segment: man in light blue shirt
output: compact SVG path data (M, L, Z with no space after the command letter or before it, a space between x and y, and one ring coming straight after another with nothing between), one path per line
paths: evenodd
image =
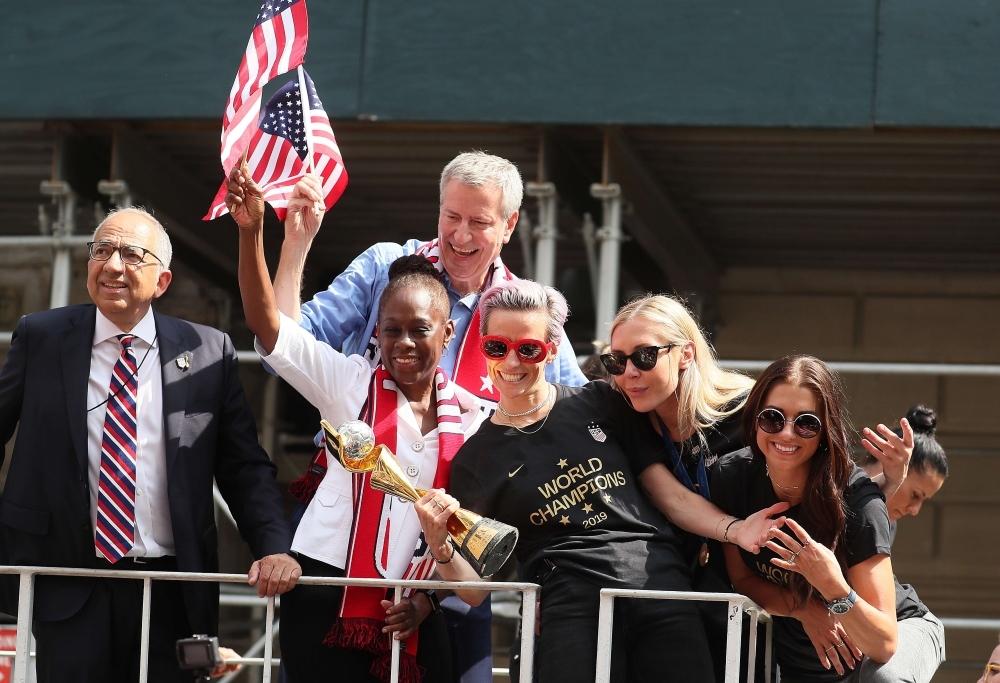
M378 243L365 251L325 290L303 305L299 305L303 270L308 251L322 221L322 195L318 178L309 175L298 183L289 202L281 258L275 275L274 288L279 309L321 340L349 354L364 355L374 363L377 349L372 339L377 319L379 298L388 281L388 270L394 259L420 251L438 262L451 304L451 317L455 322L455 336L440 364L454 381L484 400L499 400L488 378L455 371L456 363L473 320L480 295L493 280L506 272L499 258L503 245L508 243L516 225L523 196L522 180L516 166L505 159L480 152L462 153L443 169L440 184L440 208L437 240L429 244L413 238L404 244ZM455 664L462 683L492 683L490 601L473 610L454 596L443 602L455 652ZM556 362L546 366L546 378L552 383L579 386L588 382L579 368L571 345L564 335ZM479 349L469 348L463 356L470 354L479 354Z
M476 151L459 155L442 172L438 241L443 269L442 278L450 297L457 334L452 349L460 347L491 269L515 228L523 192L520 174L510 161ZM297 186L290 201L285 224L286 234L274 284L279 308L317 338L349 354L373 356L376 346L370 344L377 319L377 302L388 281L388 267L396 258L416 252L425 243L414 238L404 244L378 243L361 254L328 288L300 307L301 280L306 256L323 217L312 210L320 194L318 181L307 177ZM556 362L546 367L547 380L576 387L587 382L578 365L571 344L564 337ZM458 350L442 357L442 367L454 381L461 383L453 372ZM481 396L481 386L463 386L471 392Z

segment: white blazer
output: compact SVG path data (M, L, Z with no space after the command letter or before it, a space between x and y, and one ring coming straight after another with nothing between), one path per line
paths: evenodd
M367 359L359 355L346 356L311 335L286 316L280 315L279 336L272 353L266 356L257 342L254 347L268 365L318 409L322 417L335 427L358 418L367 396L373 370ZM292 550L336 567L345 568L353 518L352 475L335 460L328 463L328 469L294 536ZM385 578L401 579L423 540L418 518L412 504L391 496L385 496L375 563ZM438 450L438 430L422 434L405 396L397 388L397 446L395 454L403 471L417 488L431 488L437 468ZM476 432L489 413L475 396L456 385L455 393L462 412L462 428L467 438Z

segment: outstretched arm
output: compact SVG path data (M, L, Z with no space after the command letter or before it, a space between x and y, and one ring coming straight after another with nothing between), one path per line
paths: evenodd
M736 544L750 552L757 553L769 529L782 524L783 518L775 520L771 517L789 508L788 503L779 503L756 513L745 520L725 514L709 501L683 486L662 463L654 463L645 469L639 477L641 485L654 505L667 516L670 521L688 531L705 537Z
M307 174L295 186L287 207L285 223L285 236L282 246L280 259L276 271L273 285L276 302L279 310L297 323L300 321L301 295L302 282L305 263L313 240L321 225L325 211L322 199L322 186L319 177L313 174Z
M266 263L263 245L263 219L264 203L261 189L251 177L245 163L233 169L227 182L226 205L239 227L239 255L238 276L247 325L265 351L270 354L277 340L280 323L279 314Z

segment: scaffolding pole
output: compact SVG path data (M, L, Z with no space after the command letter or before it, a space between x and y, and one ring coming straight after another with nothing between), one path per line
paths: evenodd
M53 237L66 238L74 234L75 224L76 195L68 183L61 180L55 181L41 181L40 192L44 195L51 197L58 208L58 217L53 226ZM63 307L69 304L72 279L72 247L60 245L54 248L49 309Z
M620 261L620 247L623 237L621 226L621 216L622 204L620 187L617 183L595 184L590 187L590 195L602 201L603 209L603 225L596 233L595 238L600 244L600 255L595 332L594 337L595 341L608 342L611 324L618 309Z
M527 195L536 199L538 203L539 218L533 232L536 243L534 270L534 280L542 284L550 286L556 286L556 242L559 236L556 223L557 219L557 199L555 185L550 182L528 182L525 186L525 191Z

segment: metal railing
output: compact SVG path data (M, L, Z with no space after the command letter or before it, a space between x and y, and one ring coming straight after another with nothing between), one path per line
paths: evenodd
M764 673L765 683L770 680L772 661L772 623L769 615L751 600L741 594L642 590L605 588L600 591L598 630L596 683L608 683L611 679L611 667L614 599L619 598L631 598L665 600L728 602L728 612L725 683L738 683L740 676L740 667L743 611L750 613L750 641L748 649L748 683L755 681L757 626L759 621L765 622L766 629Z
M143 594L141 620L140 665L139 683L146 683L148 678L149 638L152 580L230 583L245 584L248 578L243 574L136 571L110 571L90 569L16 566L0 566L0 574L19 574L19 596L14 670L12 679L13 683L27 683L35 580L38 575L143 580ZM463 590L516 591L522 594L521 623L531 625L522 629L521 650L522 670L527 681L533 677L535 607L538 585L529 583L422 581L399 581L375 579L356 579L303 576L297 580L299 585L337 586L358 586L392 588L394 592L394 602L399 603L404 590L410 588ZM263 657L250 663L263 665L263 683L270 683L272 675L275 597L267 598L266 607ZM398 683L399 673L400 641L392 640L391 683Z

